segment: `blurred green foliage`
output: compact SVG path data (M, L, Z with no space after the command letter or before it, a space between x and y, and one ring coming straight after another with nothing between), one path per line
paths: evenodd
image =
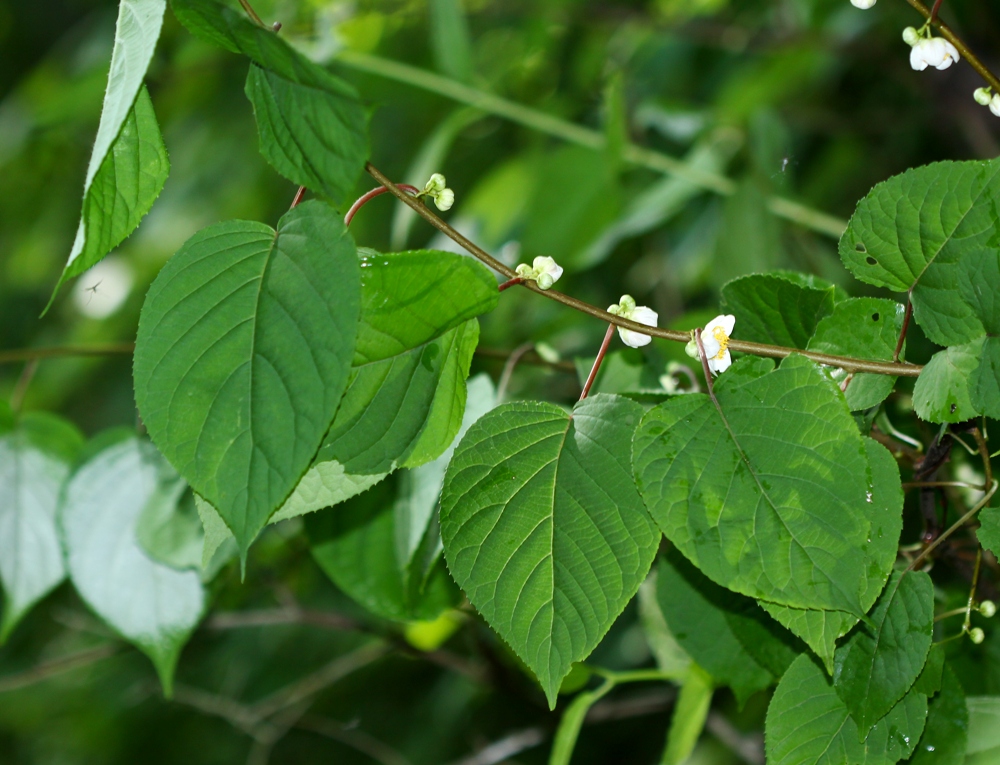
M987 158L1000 154L1000 123L969 97L981 81L964 63L943 72L911 72L899 31L919 19L903 0L885 0L865 14L843 0L466 0L261 0L255 8L266 21L281 20L284 36L352 82L372 109L372 162L390 177L422 186L430 171L444 172L459 198L449 220L509 264L553 254L568 267L560 289L603 306L627 292L659 312L661 325L689 329L716 313L722 282L757 269L790 268L821 276L860 296L874 294L842 269L833 238L771 215L763 200L777 193L843 219L873 184L912 166L940 159ZM119 645L65 584L30 614L0 650L0 761L7 763L196 763L334 760L339 763L439 763L456 761L500 739L523 745L516 762L544 762L557 719L507 647L471 612L456 616L462 627L439 626L443 647L424 653L408 645L401 629L364 611L335 587L312 558L295 519L266 533L251 555L245 583L232 564L208 587L213 610L181 655L173 701L164 700L146 658ZM276 224L296 191L261 159L250 105L242 92L246 63L189 36L169 12L147 81L173 168L162 195L138 230L105 263L65 288L47 317L39 318L73 243L85 170L100 114L117 8L113 0L0 0L0 350L133 342L144 291L168 258L195 230L230 217ZM0 364L0 399L24 393L23 409L59 412L90 436L110 426L137 424L128 354ZM652 763L662 750L675 692L660 686L624 685L601 701L583 728L573 763ZM504 361L489 352L543 341L565 360L593 356L605 327L522 290L511 290L482 322L481 348L471 370L500 378ZM610 137L605 152L575 146L436 94L336 63L342 48L431 70ZM758 692L740 709L729 691L719 691L691 763L754 762L768 697ZM351 227L359 244L381 249L448 245L385 198L369 205ZM728 199L622 161L624 138L675 157L695 157L737 183ZM253 721L254 704L332 662L353 656L359 669L262 727ZM504 395L571 402L580 390L572 366L521 364L509 378ZM623 670L652 664L635 606L628 608L592 657L595 664ZM942 13L988 62L1000 37L1000 7L970 0L948 0ZM1000 631L953 662L968 693L1000 693ZM683 351L656 344L644 356L622 355L619 385L606 368L604 390L643 390ZM42 678L33 673L80 651L81 667ZM907 359L924 363L933 348L911 329ZM227 618L234 611L252 611L258 622ZM365 661L375 643L390 654Z

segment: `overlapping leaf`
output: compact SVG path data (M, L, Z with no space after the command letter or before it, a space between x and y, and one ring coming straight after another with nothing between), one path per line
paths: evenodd
M657 573L657 598L669 629L683 648L718 684L731 686L741 706L752 694L769 686L781 676L797 655L794 639L760 609L754 601L724 589L710 581L674 549L660 560Z
M975 417L978 412L971 399L969 385L971 375L979 366L984 338L979 338L963 345L952 346L936 353L924 367L914 385L913 402L915 411L922 420L933 422L961 422Z
M873 567L868 582L868 588L862 596L861 605L866 611L872 607L890 574L897 555L898 542L902 528L903 495L898 465L889 450L871 439L865 439L865 447L872 478L870 511ZM761 601L760 605L774 618L803 640L823 661L829 674L833 675L836 640L845 635L859 621L856 615L841 611L798 609Z
M859 625L838 654L834 674L835 689L850 711L862 740L871 727L891 709L908 691L923 669L932 640L933 618L933 586L929 576L922 571L906 575L899 573L893 575L870 616L870 623Z
M839 302L831 313L820 321L807 347L812 351L876 361L891 361L900 335L905 313L904 306L894 301L874 298L851 298ZM897 377L881 374L855 373L847 386L845 394L849 408L854 412L879 405L892 391ZM846 372L834 368L831 375L839 382L845 380Z
M212 226L193 236L167 264L149 290L140 319L134 365L136 400L153 440L199 495L215 506L245 552L258 532L288 497L309 466L335 413L349 377L360 304L360 271L354 245L336 212L320 202L307 202L284 215L277 231L258 223L235 221Z
M100 122L85 181L81 219L69 258L55 290L69 279L89 269L129 235L149 210L164 185L169 169L166 152L149 96L142 84L160 33L167 0L121 0L107 86Z
M721 289L722 307L725 312L735 315L737 320L734 334L738 339L805 349L820 320L834 311L835 304L840 297L835 286L818 278L789 271L775 271L739 277L725 284Z
M231 51L244 54L253 62L246 82L246 92L254 107L262 154L277 171L294 182L320 193L338 205L352 189L368 156L367 113L353 88L290 47L280 36L249 21L244 15L213 0L172 0L172 7L179 20L194 34Z
M950 667L944 666L939 690L929 703L927 722L922 736L913 755L909 761L910 765L963 765L966 761L966 755L969 721L969 713L963 688Z
M441 503L441 532L450 571L479 612L537 675L551 705L572 663L589 655L638 588L652 562L659 536L644 507L629 473L629 444L642 410L638 404L619 397L600 394L578 403L571 414L551 404L536 402L508 403L493 410L471 427L459 445L448 468Z
M707 395L693 394L670 400L647 413L635 435L633 461L636 481L650 511L664 533L707 576L727 588L763 600L799 608L841 610L859 616L864 612L862 597L879 573L874 565L869 513L871 485L864 445L839 389L826 373L803 357L791 356L777 370L756 378L743 372L760 366L759 362L738 361L715 385L721 413Z
M2 619L0 623L0 644L4 641L31 607L64 579L66 572L56 526L56 514L59 495L82 441L80 434L69 424L53 416L38 413L23 416L14 429L4 432L5 426L0 423L0 579L4 594Z
M820 666L810 656L803 654L796 660L782 678L768 708L765 732L767 765L892 765L912 753L923 730L927 715L927 697L912 690L877 723L867 737L859 739L857 726Z
M58 514L71 580L85 602L116 631L148 655L156 667L165 690L169 696L174 668L182 647L199 620L204 607L204 594L198 572L178 570L150 558L139 543L135 529L144 507L174 493L178 476L151 444L125 432L91 445L92 454L69 479Z

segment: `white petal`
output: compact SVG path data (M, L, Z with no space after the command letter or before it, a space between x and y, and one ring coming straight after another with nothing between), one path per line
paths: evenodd
M633 310L628 318L632 320L646 325L656 327L658 319L658 313L645 306L636 306Z
M948 51L944 44L945 41L941 38L932 38L924 42L924 57L928 64L937 68L941 68L941 64L947 60ZM950 62L944 67L950 66Z
M735 323L735 315L719 315L706 325L705 330L710 334L714 334L714 329L718 327L722 328L727 337L731 335L733 331Z
M714 336L703 331L702 334L702 344L705 350L706 356L711 360L718 354L721 349L721 344L716 340Z
M995 94L992 98L989 103L989 108L992 113L996 116L1000 117L1000 94Z
M951 66L951 64L960 59L959 53L952 43L942 38L935 38L941 41L941 47L945 52L941 61L936 65L939 70L945 69Z
M731 366L731 354L727 349L724 353L721 359L713 357L708 360L709 369L714 374L719 375Z
M851 0L851 4L855 7L861 9L869 9L874 6L877 0Z
M636 348L650 344L652 337L642 334L620 327L617 328L621 339L625 344L631 347Z
M927 68L928 64L924 59L921 43L924 41L920 41L911 48L910 59L911 68L917 71L921 71Z

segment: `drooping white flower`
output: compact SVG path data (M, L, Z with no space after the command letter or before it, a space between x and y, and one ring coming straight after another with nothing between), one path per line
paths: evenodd
M992 113L996 116L1000 117L1000 93L993 95L989 103L989 108Z
M976 102L981 105L985 106L989 106L993 97L990 87L980 87L975 90L973 95Z
M647 306L637 306L634 299L629 295L623 295L619 303L609 306L607 310L613 315L653 327L657 326L658 314ZM651 343L651 336L620 327L617 328L622 341L630 347L637 348Z
M910 61L911 66L914 70L921 71L931 66L941 70L950 67L952 63L960 59L959 53L953 44L941 37L931 37L918 39L911 48Z
M851 4L855 7L861 9L868 9L874 6L877 0L851 0Z
M440 211L447 211L453 206L455 199L454 191L446 186L446 179L441 173L434 173L426 183L423 191L416 196L428 196L432 198Z
M731 355L728 349L731 334L735 324L735 317L731 315L719 315L709 322L701 332L701 338L710 371L716 376L727 369L732 364ZM693 358L699 358L700 354L696 342L692 339L685 348L686 353Z
M535 280L539 289L547 290L563 275L563 268L559 266L553 258L546 256L539 256L533 259L532 267L525 264L519 264L515 270L518 276L526 280Z

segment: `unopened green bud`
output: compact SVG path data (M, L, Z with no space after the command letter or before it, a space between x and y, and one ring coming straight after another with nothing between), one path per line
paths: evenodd
M980 603L978 609L979 611L984 617L989 618L993 617L996 613L997 609L995 603L989 599Z
M980 644L984 641L985 637L984 631L981 628L977 627L970 630L968 634L971 641L975 644Z
M920 38L919 32L913 26L908 26L903 30L902 37L907 44L911 46L915 45Z
M979 105L988 106L992 98L991 87L980 87L974 91L974 99Z

